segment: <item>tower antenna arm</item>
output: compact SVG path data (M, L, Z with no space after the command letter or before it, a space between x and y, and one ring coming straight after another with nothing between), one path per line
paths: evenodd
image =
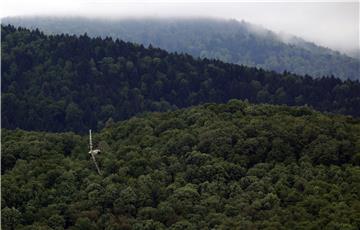
M100 153L100 149L94 149L93 151L92 135L91 128L89 131L89 154L90 154L94 164L96 168L99 175L101 175L101 172L99 167L96 161L95 155Z

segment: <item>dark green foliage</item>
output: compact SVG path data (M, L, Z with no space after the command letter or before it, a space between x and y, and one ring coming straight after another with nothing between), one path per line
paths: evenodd
M117 40L96 38L92 39L85 35L78 37L66 35L46 36L38 31L31 31L7 26L2 28L2 126L11 129L18 128L31 130L86 132L89 128L96 129L145 111L166 111L207 102L225 102L232 98L247 99L251 102L296 105L309 105L319 110L360 116L360 85L358 81L343 81L333 78L313 79L309 76L301 77L286 73L282 74L236 65L223 63L219 61L197 60L188 55L170 54L160 49L146 48ZM157 132L176 127L181 128L184 124L175 120L158 128ZM12 165L14 160L10 157L4 159L4 165ZM205 134L210 138L218 132ZM218 139L219 143L225 143L226 139ZM185 141L191 141L191 137L187 137Z
M303 107L290 108L285 106L253 105L233 99L226 104L210 104L167 113L149 113L118 123L113 123L94 136L95 145L104 150L97 158L104 175L99 176L87 155L87 136L81 136L70 133L53 134L2 129L2 157L13 155L16 161L7 165L2 175L2 229L198 229L285 229L330 229L360 229L360 168L359 164L360 142L360 120L343 116L325 115Z
M4 18L2 23L7 23L28 28L38 28L48 34L56 34L67 33L80 35L86 33L93 37L111 37L146 45L151 45L173 52L188 53L196 57L216 59L226 62L257 67L280 72L287 71L303 75L307 74L316 77L328 76L333 75L341 79L359 80L360 61L327 48L321 47L297 37L288 36L284 39L279 35L263 28L243 21L239 22L235 20L195 19L158 19L152 18L111 20L76 18L27 17L21 18Z

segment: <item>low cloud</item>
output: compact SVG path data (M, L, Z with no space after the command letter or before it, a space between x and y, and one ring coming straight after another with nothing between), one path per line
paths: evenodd
M121 1L109 0L71 0L53 1L35 0L31 1L19 0L3 0L0 13L1 17L12 16L32 15L49 16L78 16L112 18L137 17L208 17L243 20L260 25L271 30L278 33L295 35L324 46L346 52L353 52L353 50L359 49L359 2L295 2L283 1L271 2L263 1L259 2L215 1L163 1L125 0Z

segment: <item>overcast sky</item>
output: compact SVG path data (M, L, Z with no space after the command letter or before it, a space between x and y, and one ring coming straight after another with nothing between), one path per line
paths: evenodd
M279 0L245 1L227 0L223 1L215 0L161 0L154 1L134 0L59 0L55 1L47 0L0 0L0 17L12 16L35 15L43 15L60 16L64 15L77 16L117 17L142 16L169 17L173 16L182 17L193 16L225 18L242 20L261 25L276 32L283 32L292 34L331 48L340 50L345 52L351 49L359 48L359 0L355 1L335 1L331 0L323 1L297 1L291 0L283 1Z

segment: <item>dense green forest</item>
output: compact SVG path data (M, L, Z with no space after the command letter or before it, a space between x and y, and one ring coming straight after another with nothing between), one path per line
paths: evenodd
M44 17L3 18L3 24L9 23L15 25L34 29L38 28L49 34L56 34L67 33L80 35L86 33L93 37L101 36L105 38L107 36L141 44L146 46L150 44L172 52L181 52L188 53L196 57L214 58L231 63L258 67L279 72L288 71L302 75L308 74L314 77L328 76L333 75L341 79L360 79L360 60L349 57L327 48L321 47L297 37L289 36L285 39L280 35L261 27L243 21L207 19L175 19L170 18L164 19L148 18L115 20L76 18Z
M81 36L59 35L47 36L37 30L32 31L11 26L2 26L1 34L2 94L2 127L11 129L18 128L30 130L86 132L90 128L102 128L108 123L125 119L145 111L166 111L209 102L221 103L233 98L246 99L251 102L293 105L307 105L322 111L360 116L360 81L342 81L333 77L314 79L309 76L298 76L285 72L281 74L233 64L227 64L216 60L196 59L186 54L171 54L161 49L128 43L110 38L91 38L85 34Z
M356 230L360 228L360 120L346 116L321 114L306 107L294 107L262 105L254 105L238 100L232 100L225 104L210 104L164 113L147 113L119 123L111 123L94 137L95 144L103 151L97 158L103 175L98 175L88 156L88 136L82 136L72 133L59 133L31 132L19 130L2 130L2 229L72 229L76 230L107 229L144 229L148 230L171 229L328 229Z

